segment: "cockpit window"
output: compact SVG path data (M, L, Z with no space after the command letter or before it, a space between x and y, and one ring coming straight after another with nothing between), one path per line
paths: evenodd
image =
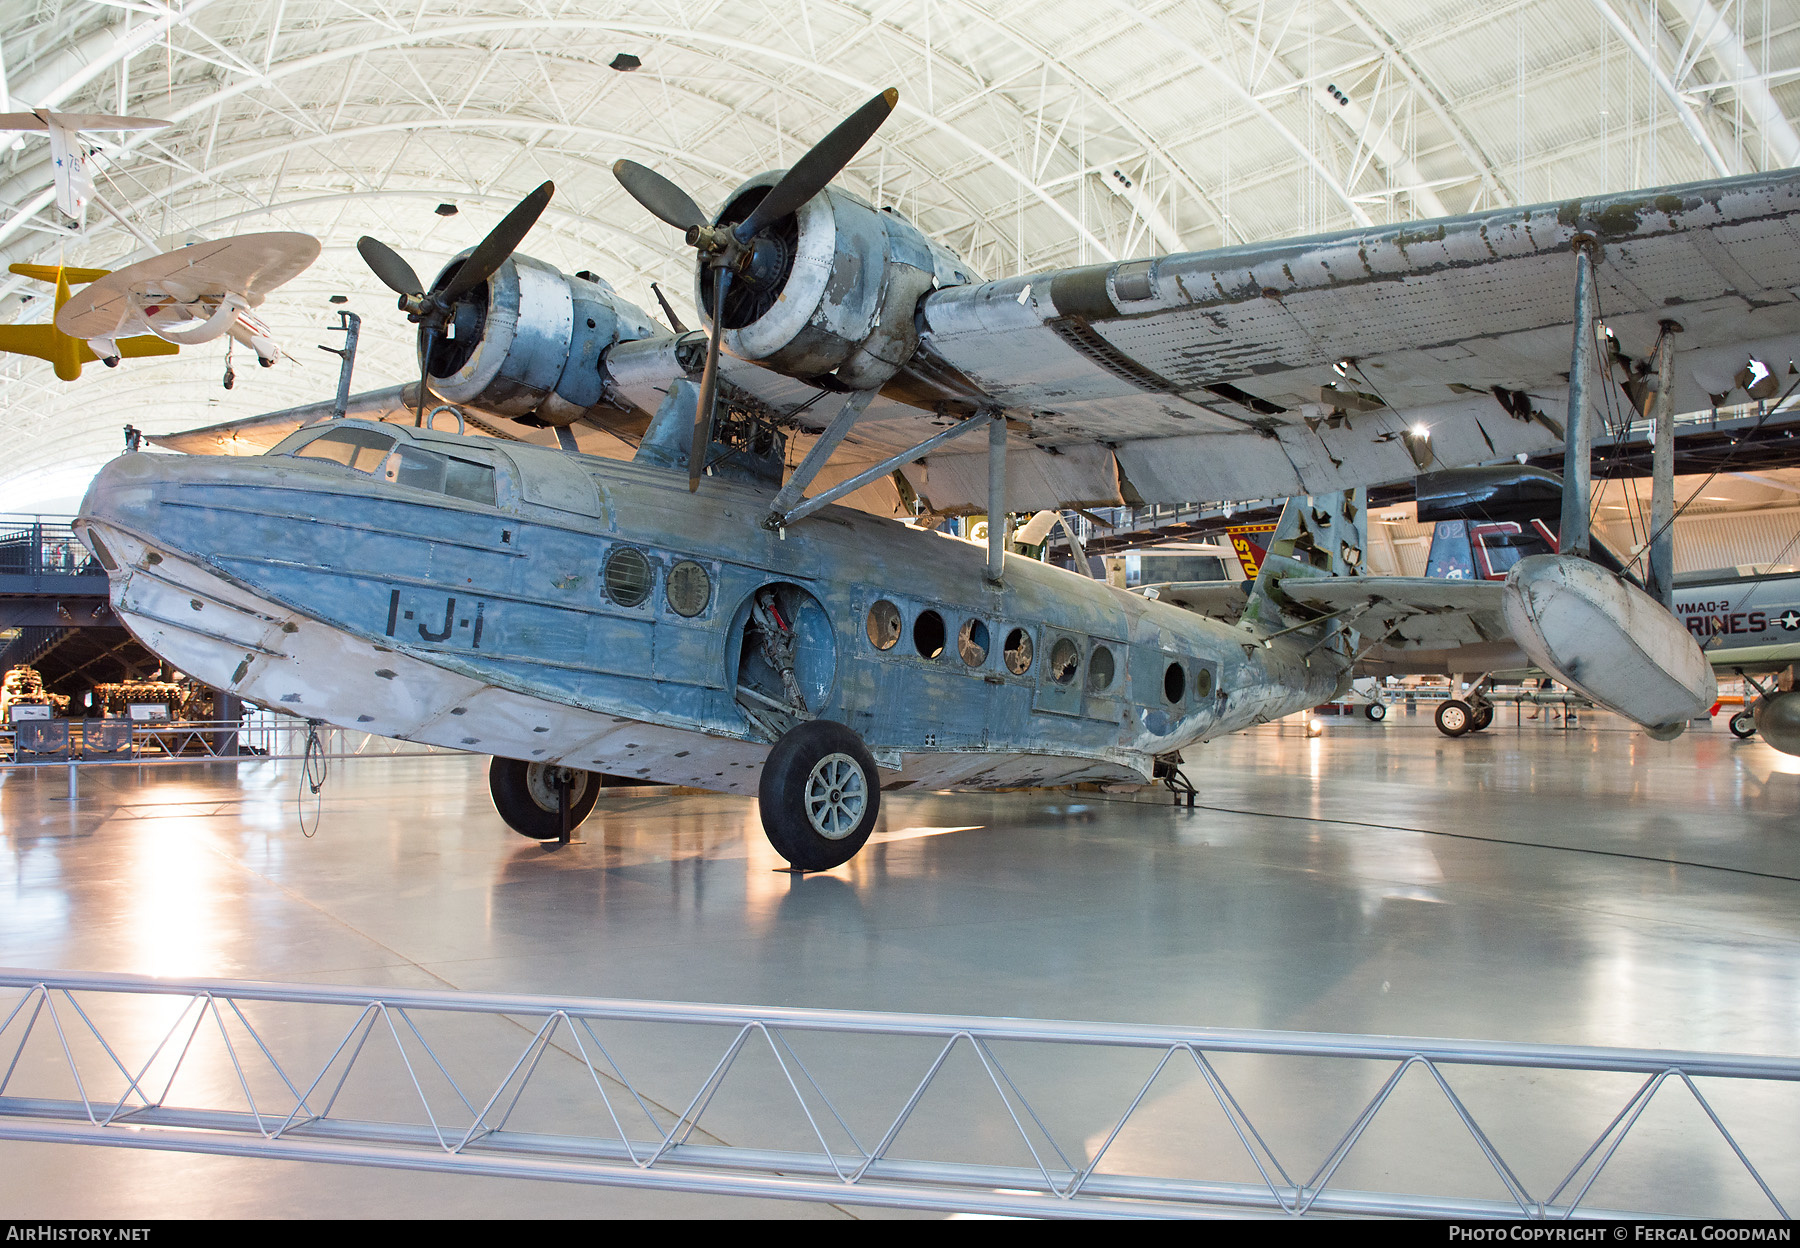
M394 446L396 440L390 435L359 427L348 427L334 430L312 440L292 453L298 458L319 458L343 465L364 473L374 473Z
M494 469L488 465L449 456L408 444L402 444L389 457L383 469L383 477L398 484L444 494L467 501L490 506L496 502Z

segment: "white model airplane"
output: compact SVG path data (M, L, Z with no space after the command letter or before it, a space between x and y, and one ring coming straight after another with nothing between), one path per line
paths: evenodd
M267 326L250 313L270 292L307 269L320 253L320 241L307 234L274 231L194 244L115 270L68 299L57 311L54 324L63 334L84 340L102 361L118 358L121 337L147 332L177 345L194 346L227 335L255 352L263 367L270 366L283 355Z
M103 130L153 129L169 126L170 122L158 119L110 115L61 113L45 109L34 109L29 112L0 114L0 129L47 132L54 166L57 207L79 227L84 222L86 209L94 196L94 183L89 164L89 153L80 136L81 131Z

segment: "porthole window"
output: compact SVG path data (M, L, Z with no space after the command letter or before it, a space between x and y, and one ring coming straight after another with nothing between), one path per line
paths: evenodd
M1186 692L1186 676L1183 666L1178 662L1172 662L1167 665L1163 684L1165 697L1172 704L1181 702Z
M1007 669L1015 675L1024 675L1031 669L1034 655L1032 643L1029 633L1024 628L1013 628L1007 636L1003 652L1003 656Z
M682 617L691 618L700 614L706 609L711 597L711 585L709 573L701 564L691 560L682 560L670 569L667 580L666 595L670 608Z
M899 609L890 601L884 599L876 602L869 610L866 623L867 635L870 642L877 650L887 651L897 644L902 632L902 619Z
M1067 685L1074 681L1080 669L1080 651L1071 639L1064 637L1056 639L1050 655L1048 671L1052 680L1059 684Z
M989 653L990 637L987 625L979 619L969 619L962 624L958 637L958 651L963 662L970 667L978 667L985 663Z
M918 655L928 659L937 659L943 652L947 638L946 626L940 614L933 610L925 610L920 613L913 626L914 643Z
M1086 686L1087 693L1101 693L1112 685L1115 673L1115 662L1110 647L1097 643L1090 652Z
M652 571L648 558L637 548L622 546L616 548L608 557L604 566L604 582L607 595L617 605L628 607L640 606L647 598L652 586Z
M1210 669L1205 667L1197 667L1195 674L1195 696L1203 698L1211 695L1213 688L1213 678Z

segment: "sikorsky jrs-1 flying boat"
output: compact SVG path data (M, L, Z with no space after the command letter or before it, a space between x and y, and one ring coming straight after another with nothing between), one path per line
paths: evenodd
M1365 576L1362 484L1582 439L1586 378L1652 380L1672 401L1731 391L1747 360L1800 356L1799 175L1764 175L1608 199L986 281L904 219L830 183L893 108L892 92L872 100L787 171L753 177L712 216L651 170L620 161L625 189L694 246L706 334L662 327L593 274L570 275L514 252L552 192L547 183L427 287L392 249L366 238L361 252L420 328L421 407L410 422L337 418L297 428L261 457L128 455L107 465L92 485L77 526L111 575L113 608L152 650L210 683L299 716L493 755L490 785L503 818L522 834L548 839L590 810L604 774L758 795L769 840L796 867L822 870L850 859L874 828L881 790L1150 782L1196 743L1326 701L1347 684L1364 619L1398 603L1442 609L1443 581ZM1291 494L1245 608L1232 624L1010 553L1007 514L1122 498L1153 500ZM1521 562L1508 574L1501 626L1540 665L1666 739L1712 702L1715 684L1698 646L1661 604L1565 547ZM424 420L425 391L446 403L556 432L563 449L437 431ZM986 549L892 516L990 515ZM628 461L577 453L577 428L602 430L635 446ZM1683 353L1625 354L1666 340L1680 317ZM1604 293L1606 338L1584 309ZM975 433L985 456L952 444Z

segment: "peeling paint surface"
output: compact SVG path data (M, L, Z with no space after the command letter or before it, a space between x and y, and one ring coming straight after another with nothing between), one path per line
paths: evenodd
M772 738L766 704L782 705L783 685L765 680L748 605L760 588L780 587L786 603L812 602L817 622L796 607L802 713L843 721L891 761L886 787L992 787L1149 779L1152 756L1318 703L1338 686L1343 662L1287 638L1262 647L1234 628L1028 559L1009 560L1004 587L985 580L985 547L832 507L782 538L746 520L766 512L773 490L712 478L692 497L681 473L431 434L430 443L492 458L501 481L493 507L451 500L319 460L277 455L246 459L125 455L101 472L78 521L117 554L113 607L146 645L182 669L250 700L404 739L730 792L753 792ZM552 507L531 474L548 465L600 479L613 507L604 517L591 487L583 515L565 492ZM699 565L713 586L704 608L691 618L670 608L665 575L679 561ZM878 601L899 612L898 642L879 650L866 621ZM386 425L339 422L407 440L412 433ZM1031 659L1018 670L1007 660L1022 636ZM620 574L619 551L648 578ZM979 625L987 644L958 646Z

